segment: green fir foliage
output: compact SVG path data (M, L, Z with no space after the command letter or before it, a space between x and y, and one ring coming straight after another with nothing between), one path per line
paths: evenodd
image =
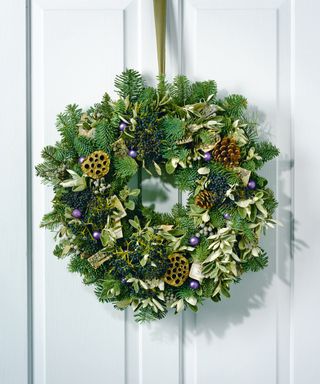
M120 75L116 76L115 85L116 91L121 98L128 98L131 102L135 102L138 98L144 88L144 84L143 79L140 73L132 69L127 69Z
M185 123L181 120L177 118L173 117L169 117L162 120L162 127L164 132L165 138L168 143L169 146L172 146L172 143L180 140L184 137L185 133Z
M137 171L138 169L138 165L136 161L132 158L128 156L126 156L122 158L115 158L114 162L115 172L117 177L124 178L132 177Z
M134 313L134 318L137 323L149 323L156 320L159 320L165 317L167 313L167 311L161 311L155 312L152 308L148 307L145 308L141 307Z
M196 169L190 168L185 168L187 169L183 169L176 171L175 176L175 184L178 189L182 191L188 191L193 189L197 180L198 180L199 176L199 175Z
M118 127L111 123L107 120L103 120L97 125L94 138L96 143L97 148L101 149L109 153L111 152L112 145L116 140L118 133Z
M257 122L250 118L244 96L232 94L217 101L217 86L214 80L192 82L184 75L176 76L171 84L162 74L155 88L146 86L140 72L128 69L114 79L118 100L112 101L106 92L101 101L83 112L76 104L70 105L57 117L57 128L61 138L57 143L45 147L42 152L42 163L36 166L36 173L44 182L53 187L52 211L44 215L41 226L56 232L56 243L53 254L60 259L67 258L69 271L80 274L85 284L93 284L98 299L102 302L110 302L119 310L132 306L136 322L145 322L163 319L171 306L177 313L187 308L196 312L206 297L215 302L230 296L230 284L239 282L243 273L261 270L268 265L268 257L264 251L260 252L260 234L275 224L272 216L278 204L273 191L267 187L268 181L256 171L279 154L279 150L271 143L259 140ZM147 197L142 188L142 181L147 173L159 178L165 190L169 184L184 192L183 197L184 204L175 204L169 212L157 212L154 204L144 207ZM193 267L201 272L198 288L192 290L188 273ZM168 279L173 253L181 285ZM169 187L167 193L181 199L181 194ZM252 190L246 185L248 178L257 184ZM130 149L136 152L135 159L127 155ZM95 150L105 153L91 155ZM81 157L87 158L83 165Z
M192 89L191 84L189 80L186 76L182 75L179 75L174 78L174 80L170 88L170 93L173 101L176 105L181 106L188 104L190 96L191 96Z
M76 104L66 106L65 112L61 113L57 116L57 123L56 121L57 128L61 135L62 142L71 149L73 148L74 140L77 137L79 129L78 128L78 124L80 120L82 112Z
M267 267L268 265L268 258L265 252L263 252L260 256L256 257L252 257L244 262L243 262L242 266L245 272L252 271L252 272L256 272Z
M95 146L93 140L83 136L76 136L74 139L74 147L79 157L80 156L87 156L95 150Z
M225 110L227 115L232 117L236 119L238 118L242 118L245 110L246 110L247 106L247 100L241 95L240 95L233 94L228 96L223 100L221 104L222 106Z
M210 97L209 103L214 103L215 101L216 96L217 92L217 85L215 81L213 80L208 80L210 81L197 82L193 83L191 87L190 103L196 103L202 101L206 101Z

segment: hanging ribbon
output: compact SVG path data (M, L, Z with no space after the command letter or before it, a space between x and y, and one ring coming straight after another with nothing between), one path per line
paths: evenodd
M154 13L155 25L156 35L157 49L158 67L159 75L165 74L165 60L166 26L166 14L167 0L153 0L154 8Z

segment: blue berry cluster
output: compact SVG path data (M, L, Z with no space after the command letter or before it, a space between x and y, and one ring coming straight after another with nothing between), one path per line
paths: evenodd
M136 119L137 124L135 128L134 138L132 140L131 145L137 152L137 159L141 161L145 161L147 164L151 164L153 161L160 162L162 158L161 153L161 144L163 140L163 132L159 129L158 114L149 114L151 115L141 116Z
M218 202L222 202L225 196L225 194L229 188L229 185L227 180L225 176L217 174L210 174L208 180L207 186L206 188L215 194L216 200Z

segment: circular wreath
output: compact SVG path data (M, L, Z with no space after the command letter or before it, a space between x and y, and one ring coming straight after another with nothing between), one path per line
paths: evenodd
M188 307L196 311L206 297L218 302L222 296L230 297L230 284L239 281L242 274L248 271L255 271L266 267L268 259L259 244L260 235L267 228L275 225L272 215L277 205L273 192L267 187L267 180L255 172L278 154L278 149L270 143L258 140L257 125L249 119L246 112L247 102L243 96L233 94L219 100L215 80L191 83L185 76L178 76L169 84L164 77L159 77L157 88L147 87L139 73L130 69L115 78L115 87L120 98L113 102L106 93L102 101L84 112L75 105L70 105L57 118L57 127L62 139L53 146L46 146L42 151L43 162L36 167L37 174L54 188L53 210L44 216L41 226L57 231L54 253L59 258L70 256L69 271L81 273L85 284L94 284L99 301L112 302L119 310L132 305L137 322L163 318L171 307L178 313ZM173 185L188 196L185 204L175 204L170 213L158 213L151 207L144 206L139 187L141 172L172 180Z

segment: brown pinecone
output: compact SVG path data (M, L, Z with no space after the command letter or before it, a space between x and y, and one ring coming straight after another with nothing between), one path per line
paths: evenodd
M202 208L208 209L212 208L216 201L216 194L208 190L201 190L195 198L195 204Z
M222 163L225 167L230 168L231 168L235 167L239 165L240 157L240 149L237 145L235 140L233 138L225 137L223 139L216 144L213 150L213 154L215 161Z

